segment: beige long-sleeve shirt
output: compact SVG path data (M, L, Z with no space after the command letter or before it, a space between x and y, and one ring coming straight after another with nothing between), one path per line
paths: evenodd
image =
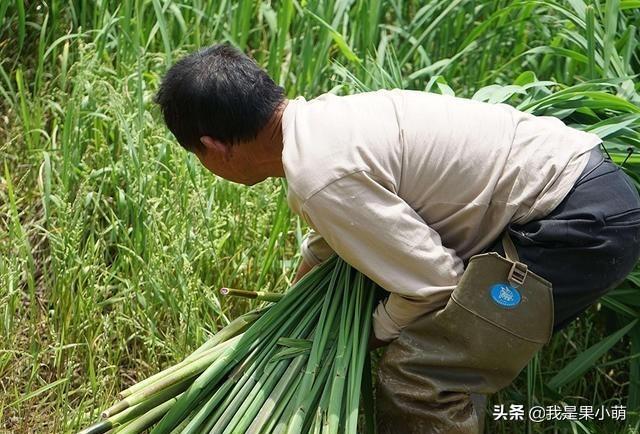
M288 184L289 206L314 229L303 243L303 260L312 265L319 263L335 252L390 293L388 299L376 307L373 320L375 337L387 341L396 338L401 329L421 315L445 304L463 272L463 260L481 251L497 238L508 222L523 223L544 216L554 209L566 195L587 163L588 151L602 142L598 136L570 128L554 117L537 117L519 111L506 104L492 104L417 91L384 90L348 96L323 95L310 101L300 97L290 101L283 114L283 163Z

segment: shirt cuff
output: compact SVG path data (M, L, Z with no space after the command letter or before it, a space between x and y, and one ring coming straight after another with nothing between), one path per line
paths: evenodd
M378 305L373 314L373 330L374 334L377 339L385 342L389 342L394 339L399 335L401 328L398 324L393 321L386 309L384 300L378 304Z

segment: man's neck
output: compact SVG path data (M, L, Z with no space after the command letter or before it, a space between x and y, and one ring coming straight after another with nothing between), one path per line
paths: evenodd
M260 152L256 162L259 164L267 177L284 177L285 175L282 159L283 144L282 123L282 117L288 102L286 98L278 107L267 124L258 134L256 138L256 144Z

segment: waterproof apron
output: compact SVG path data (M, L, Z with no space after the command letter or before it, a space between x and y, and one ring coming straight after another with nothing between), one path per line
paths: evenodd
M509 385L542 346L549 342L553 333L554 315L552 284L531 271L519 258L509 234L505 230L502 241L506 257L490 252L472 256L458 284L447 303L442 309L428 313L411 324L390 344L379 365L376 406L378 434L420 434L433 433L478 434L482 429L484 412L482 395L493 393ZM480 398L477 410L473 403L473 398Z

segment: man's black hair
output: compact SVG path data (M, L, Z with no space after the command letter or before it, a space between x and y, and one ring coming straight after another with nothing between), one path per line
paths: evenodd
M201 147L200 137L207 135L227 144L233 144L243 141L253 139L269 120L278 106L284 99L284 90L275 84L265 71L258 66L252 59L228 44L219 44L202 49L183 58L170 68L163 79L155 100L160 105L166 124L181 145L191 151Z

